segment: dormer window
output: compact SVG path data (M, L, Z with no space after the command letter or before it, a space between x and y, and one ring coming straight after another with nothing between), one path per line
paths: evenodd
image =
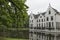
M38 23L38 20L37 21Z
M47 16L47 21L49 21L48 17Z
M43 23L43 18L42 21Z
M51 14L51 11L49 9L49 14Z
M51 16L51 22L53 20L53 16Z
M42 16L39 17L42 18Z

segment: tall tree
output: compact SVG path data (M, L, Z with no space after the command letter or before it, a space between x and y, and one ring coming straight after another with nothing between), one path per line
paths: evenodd
M1 22L0 23L1 24L7 27L12 27L12 24L14 28L14 26L19 27L23 27L26 23L26 19L28 18L27 14L27 10L25 9L29 8L25 5L25 1L27 0L0 0L0 16L1 14L0 19ZM10 6L9 4L10 2ZM0 26L1 26L1 25L0 24Z
M26 24L28 19L27 8L29 8L25 5L25 1L27 0L0 0L0 31L2 30L5 31L6 27L8 29L9 28L13 28L11 27L15 28L18 28L25 27ZM3 29L4 29L5 30L3 30Z
M16 20L15 18L16 22L15 20L16 24L15 27L17 24L17 27L23 27L26 22L26 21L28 17L26 8L27 9L28 8L25 4L25 0L8 0L14 5L15 9L15 13L16 17L15 15Z

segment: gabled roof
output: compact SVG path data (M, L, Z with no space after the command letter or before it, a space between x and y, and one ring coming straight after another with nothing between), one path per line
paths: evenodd
M38 14L37 15L33 14L33 15L35 19L39 17L41 15L39 14L45 15L46 12Z
M39 17L40 14L35 15L34 13L33 15L35 19Z
M46 13L47 12L43 12L42 15L45 15Z
M45 12L42 13L36 14L37 15L33 14L33 15L35 19L39 17L41 15L39 14L44 15L47 13ZM51 8L57 13L55 14L59 14L60 16L60 12L59 12L55 9L52 7L51 6L49 3L49 8Z
M52 7L51 6L49 2L49 8L51 8L57 13L55 14L60 14L57 10Z
M59 14L60 16L60 11L59 13L56 9L52 8L56 13L57 14Z
M52 7L51 6L49 3L49 7L53 9L56 13L56 14L60 14L57 10Z

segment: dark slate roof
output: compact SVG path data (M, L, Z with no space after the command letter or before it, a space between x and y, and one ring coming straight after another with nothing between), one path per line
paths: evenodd
M41 15L39 14L45 15L47 13L45 12L35 15L34 13L33 15L35 19L39 17ZM56 9L52 8L56 13L57 14L59 14L60 16L60 14Z
M60 16L60 14L56 9L52 8L56 13L57 14L59 14Z
M39 14L45 15L46 12L38 14L37 15L33 14L33 15L35 19L39 17L41 15Z
M38 18L38 17L40 14L35 15L34 13L33 15L35 19Z
M56 13L59 13L56 9L52 8Z
M44 15L47 13L45 12L43 13L41 14Z

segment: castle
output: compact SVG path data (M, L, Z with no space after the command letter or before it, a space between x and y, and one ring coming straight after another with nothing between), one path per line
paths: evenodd
M57 10L52 7L51 7L50 3L46 11L46 12L41 13L34 15L36 14L31 13L29 16L29 40L60 40L60 14Z

